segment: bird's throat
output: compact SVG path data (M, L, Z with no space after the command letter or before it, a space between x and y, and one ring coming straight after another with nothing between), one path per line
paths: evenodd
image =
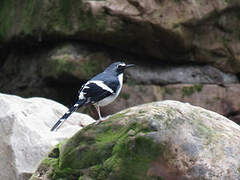
M123 73L122 73L118 75L118 79L120 83L120 89L122 87L123 81Z

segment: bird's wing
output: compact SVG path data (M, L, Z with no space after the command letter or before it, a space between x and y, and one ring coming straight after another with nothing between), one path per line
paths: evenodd
M88 81L82 89L83 90L79 93L83 93L84 98L86 98L89 103L94 103L99 101L109 96L114 94L115 93L113 89L112 89L106 84L102 81L98 80L90 80L92 81Z

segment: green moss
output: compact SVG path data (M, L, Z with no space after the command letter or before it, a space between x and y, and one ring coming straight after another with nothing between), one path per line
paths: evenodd
M54 165L58 164L58 160L54 158L45 158L41 163L48 166L56 166Z
M172 95L175 93L176 89L174 88L169 88L167 87L163 89L166 91L163 91L167 94Z
M94 179L148 179L152 179L152 177L147 177L146 175L149 168L151 162L157 157L162 155L165 150L165 145L157 145L153 143L151 139L141 136L136 137L134 141L130 139L125 135L120 138L116 144L113 149L113 155L108 159L100 166L92 172L91 173Z
M61 73L65 72L63 73L68 73L74 71L76 67L73 63L68 61L64 59L56 59L54 60L55 68L57 73Z
M50 35L61 36L72 35L78 32L82 36L87 36L93 33L105 33L107 29L109 22L106 15L104 11L99 12L93 15L91 9L87 5L83 5L82 1L70 0L48 1L47 2L38 0L24 0L19 2L12 0L1 0L0 5L1 8L0 13L0 40L2 41L7 40L15 35L18 37L24 38L29 36L39 38L41 41L42 35L46 34Z
M190 87L183 87L182 90L182 95L183 97L188 96L190 96L195 93L198 92L202 91L203 85L201 84L198 84L194 85Z
M51 158L58 158L59 156L60 151L58 150L61 149L57 147L55 148L49 153L48 157Z
M41 12L43 4L41 1L27 0L26 1L23 5L24 5L24 7L21 16L16 18L19 18L19 21L21 21L20 28L24 34L24 35L33 36L34 33L40 33L42 26L42 21Z
M209 145L211 143L216 140L218 140L218 137L220 137L219 133L217 131L210 127L202 123L201 119L199 119L200 114L194 113L193 115L192 113L193 119L192 123L193 123L197 130L196 132L198 136L203 137L204 137L203 139L207 140L205 141L205 145Z
M61 33L67 34L71 35L74 30L74 24L77 24L79 16L81 16L80 12L82 11L82 1L71 0L65 1L67 0L61 0L57 1L53 1L48 5L48 9L44 10L44 14L45 22L41 23L45 25L48 32L53 32L58 34ZM79 23L81 23L80 20Z
M80 180L93 180L93 179L87 176L83 175L84 176L81 176L77 179Z
M67 168L61 169L57 166L52 167L54 168L54 174L53 172L50 176L52 180L60 180L58 179L65 180L76 180L82 173L77 170L69 168Z
M209 128L203 124L201 123L199 123L198 128L198 130L200 134L200 136L204 136L206 140L205 143L205 145L208 145L214 141L214 139L218 138L217 137L217 133L213 130L210 128Z
M231 0L225 0L225 3L231 3L233 1Z
M151 178L146 177L147 171L149 168L150 163L157 157L161 155L163 155L164 149L165 151L165 146L158 145L152 142L152 140L143 136L139 136L138 138L137 136L134 142L128 139L122 142L117 149L117 151L115 147L115 152L120 159L119 164L119 172L120 173L115 176L116 179L142 179L143 176L145 180Z
M68 28L66 29L70 29L72 28L72 24L70 20L71 19L70 17L72 8L75 4L73 0L67 0L69 1L64 0L60 0L59 3L59 7L57 15L58 13L59 15L59 21L58 21L60 25L63 25L61 26Z
M126 93L121 93L120 95L120 99L121 98L125 100L128 100L130 97L130 95Z
M107 127L103 129L104 133L99 134L97 138L96 139L96 144L97 142L99 146L104 145L107 143L114 143L112 142L116 141L116 139L120 138L120 137L124 132L125 134L125 128L121 128L117 130L114 130L113 127L109 126L107 126Z
M111 118L111 120L124 118L125 114L127 114L130 110L126 111L122 113L119 113L115 114L109 118Z
M60 154L59 158L49 161L45 164L50 164L53 168L51 176L52 179L56 179L60 178L69 180L74 179L92 179L96 180L107 179L141 179L143 178L147 180L153 178L147 176L147 172L151 164L157 157L162 156L165 150L165 145L156 144L151 139L142 135L151 131L147 120L142 120L139 122L133 119L125 125L118 124L119 120L123 118L128 111L116 114L107 121L101 124L97 127L93 125L88 126L79 132L65 143L58 147ZM129 131L134 132L129 136Z
M69 1L63 0L59 0L60 9L60 13L64 15L63 16L67 19L68 15L69 16L71 9L71 4L74 2L71 0L67 0Z
M97 32L105 31L106 30L107 20L105 15L103 14L99 14L101 15L96 16L96 28Z
M134 79L130 79L127 81L127 85L131 86L135 86L138 85L137 81L134 80Z
M90 13L86 13L85 11L85 15L84 13L81 19L81 22L79 24L79 28L81 31L96 32L104 33L106 29L107 21L106 15L103 13L99 13L98 15L94 16Z
M1 0L0 6L1 4L0 17L0 40L5 40L11 31L13 25L15 12L14 5L14 0Z
M85 63L84 63L82 68L84 72L84 74L86 74L89 78L91 77L97 73L99 69L99 64L98 64L95 62L90 61Z

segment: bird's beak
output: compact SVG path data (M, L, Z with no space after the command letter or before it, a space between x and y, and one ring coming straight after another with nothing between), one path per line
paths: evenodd
M130 67L134 67L136 65L132 64L129 64L125 66L125 69Z

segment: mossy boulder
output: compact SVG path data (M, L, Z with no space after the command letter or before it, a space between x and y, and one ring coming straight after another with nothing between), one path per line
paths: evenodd
M110 179L131 179L135 180L139 179L204 179L209 180L226 179L240 179L240 174L239 170L240 166L240 144L239 140L240 134L240 128L237 124L218 114L195 106L174 101L164 101L140 105L120 112L112 116L104 122L98 125L93 124L84 128L67 141L60 144L53 149L45 159L44 158L30 180L50 179L75 180L97 179L101 180Z

